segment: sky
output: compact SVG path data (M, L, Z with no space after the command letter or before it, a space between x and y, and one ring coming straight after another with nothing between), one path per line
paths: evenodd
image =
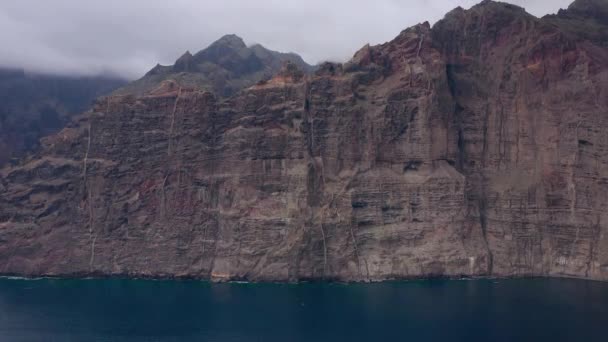
M194 54L225 34L238 34L248 44L259 43L273 50L298 53L310 64L326 61L346 61L360 48L368 43L375 45L391 40L403 29L424 21L434 23L455 7L468 8L482 0L102 0L0 0L0 66L23 68L29 71L67 75L88 75L109 74L131 79L138 78L158 63L171 64L188 49ZM574 0L510 0L509 2L526 8L529 13L538 16L557 12L561 8L565 8Z

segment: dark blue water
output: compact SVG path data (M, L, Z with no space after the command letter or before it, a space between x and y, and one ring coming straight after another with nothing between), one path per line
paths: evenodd
M188 281L108 280L22 280L0 279L0 341L340 341L608 341L608 284L575 280L542 279L449 281L421 281L375 284L304 284L300 285L222 284Z

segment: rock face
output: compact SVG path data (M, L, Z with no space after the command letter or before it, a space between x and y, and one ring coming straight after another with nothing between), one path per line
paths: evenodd
M82 77L74 78L34 74L26 74L23 70L7 69L0 68L0 168L11 159L20 157L36 148L41 137L61 130L73 115L79 114L91 106L94 100L100 96L105 95L128 83L122 79L103 77Z
M298 55L291 53L282 53L270 50L258 44L248 47L240 37L232 34L221 38L205 49L193 55L188 51L177 60L173 66L164 66L158 65L151 70L142 78L116 91L115 95L134 95L139 96L147 94L165 81L172 81L182 86L195 88L212 92L222 97L230 96L243 89L256 84L257 82L269 79L280 70L282 64L289 61L308 73L314 69L309 65Z
M556 18L537 19L516 6L486 1L468 10L456 9L432 28L426 23L408 29L384 45L363 47L346 65L326 63L308 76L289 63L274 77L223 100L206 91L167 80L143 96L113 96L99 100L93 109L47 140L39 154L1 172L0 196L0 273L34 275L87 275L180 276L225 280L236 279L291 281L306 279L333 279L358 281L437 276L561 276L608 280L608 95L608 49L595 41L561 26ZM191 68L194 56L185 55L177 68Z

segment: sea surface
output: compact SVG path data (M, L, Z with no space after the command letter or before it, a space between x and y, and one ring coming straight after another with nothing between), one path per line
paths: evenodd
M574 341L608 341L608 283L559 279L471 280L443 280L396 282L369 284L252 284L240 283L218 284L196 281L165 281L108 279L70 280L46 279L30 280L1 278L0 283L0 341L297 341Z

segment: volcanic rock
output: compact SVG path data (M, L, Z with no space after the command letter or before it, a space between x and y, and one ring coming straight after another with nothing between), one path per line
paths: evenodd
M535 18L517 6L486 1L468 10L456 9L431 28L427 22L408 29L386 44L365 47L346 65L324 64L313 74L299 73L292 64L286 64L282 72L226 98L210 91L170 80L141 95L112 96L100 99L92 110L77 119L58 134L46 138L41 152L1 172L0 202L0 273L26 275L111 275L189 277L218 280L291 281L319 279L362 281L441 276L555 276L608 280L608 91L608 49L592 37L570 29L580 16ZM215 61L226 70L248 70L254 64L233 65L219 53ZM240 45L235 38L227 46Z

